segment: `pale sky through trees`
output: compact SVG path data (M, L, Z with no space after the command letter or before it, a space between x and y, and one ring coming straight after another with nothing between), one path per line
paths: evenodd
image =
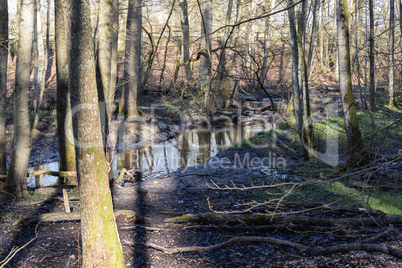
M16 14L17 8L17 0L8 0L8 6L10 14L11 15L12 15Z

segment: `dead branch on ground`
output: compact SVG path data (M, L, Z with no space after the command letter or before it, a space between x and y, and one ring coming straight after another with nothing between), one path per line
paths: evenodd
M325 248L312 248L299 243L291 242L286 240L268 237L252 237L242 236L230 239L224 242L209 246L204 247L200 246L178 247L168 248L157 245L153 243L145 243L146 246L156 249L168 254L172 254L188 252L200 252L200 253L213 251L230 246L236 243L246 242L261 243L268 243L283 247L289 247L295 249L301 253L311 256L317 256L328 255L341 252L356 251L375 252L387 254L402 260L402 251L388 246L373 244L357 243L343 244L332 246Z

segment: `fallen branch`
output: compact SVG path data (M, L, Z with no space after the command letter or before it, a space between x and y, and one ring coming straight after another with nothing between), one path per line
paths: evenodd
M245 242L264 243L268 243L279 246L288 247L298 250L300 253L304 253L311 256L317 256L328 255L339 252L358 251L375 252L384 253L400 259L402 259L402 251L392 248L393 247L374 244L355 243L347 244L343 244L332 246L325 248L313 248L297 243L275 238L265 237L251 237L244 236L233 238L221 243L214 245L204 247L200 246L166 248L149 242L144 245L156 249L168 254L172 254L188 252L199 252L201 253L214 251L232 245L236 243Z
M13 247L9 253L4 260L0 261L0 268L6 267L5 266L19 251L23 249L27 246L37 238L37 236L36 236L28 242L22 246L17 248Z

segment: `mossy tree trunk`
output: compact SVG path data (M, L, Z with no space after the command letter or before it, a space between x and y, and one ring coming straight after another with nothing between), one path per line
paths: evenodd
M108 172L103 148L98 101L93 46L91 28L90 5L89 0L73 0L72 13L72 25L70 74L71 96L72 107L77 111L73 117L73 126L77 156L77 176L79 181L81 216L82 257L82 267L125 267L124 257L122 252L114 216L108 177Z
M8 49L9 45L8 38L8 0L0 0L0 175L4 175L7 174L6 163L6 93L7 79Z
M35 0L21 0L18 43L18 53L16 65L14 103L14 124L15 128L14 141L14 146L12 155L7 179L5 185L5 190L19 198L25 196L27 192L27 172L31 147L31 135L29 109L29 98L28 94L30 87L30 80L32 57L32 49L34 25L34 8Z
M135 116L139 114L137 106L141 89L141 38L142 16L142 0L129 0L126 30L125 62L124 65L124 81L125 85L124 90L124 107L125 111L128 116Z
M340 86L341 99L343 108L345 128L348 144L348 151L349 155L348 164L349 167L356 167L367 163L367 154L363 144L361 132L360 131L356 113L355 103L352 89L350 55L349 35L348 12L348 4L347 0L337 0L337 25L338 47L338 54Z
M60 171L76 171L76 165L73 130L72 123L72 118L69 81L69 68L71 39L71 0L55 0L55 37L56 59L57 89L57 132L59 143L60 167ZM76 184L76 178L69 178L59 177L59 183Z

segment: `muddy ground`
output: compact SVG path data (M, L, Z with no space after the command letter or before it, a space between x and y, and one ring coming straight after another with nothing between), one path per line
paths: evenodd
M349 252L333 254L326 256L311 257L292 249L264 243L239 243L207 253L188 252L180 254L167 254L145 244L149 242L164 247L199 246L207 246L216 244L238 236L259 236L283 239L317 248L323 248L337 244L357 242L356 237L329 232L300 232L279 228L275 230L256 229L246 224L224 225L185 223L180 224L164 223L166 219L189 213L201 213L213 210L221 211L239 209L238 203L255 200L260 201L261 191L221 190L213 189L214 183L219 186L230 185L257 185L267 182L267 178L279 182L299 181L304 179L292 172L292 167L270 171L262 165L240 166L232 162L225 168L216 168L216 164L207 164L194 167L184 168L160 178L137 183L127 180L124 186L114 184L112 191L115 210L131 210L137 213L136 217L120 216L116 218L127 267L294 267L402 267L402 260L384 254L361 252ZM22 247L5 267L79 267L81 255L80 246L80 224L76 221L52 222L43 222L36 224L16 224L19 219L54 212L64 213L64 205L61 200L53 197L61 197L62 186L40 188L37 192L38 200L18 202L6 202L0 205L0 259L4 259L14 248ZM375 243L402 249L402 236L398 233L377 239ZM326 217L343 218L351 215L317 211L303 212L301 215L321 218ZM77 189L65 186L71 199L70 206L73 212L79 212L79 202L76 197ZM234 153L240 154L255 153L246 148L222 152L218 157L233 158ZM384 229L371 227L369 237L379 233ZM24 247L31 239L35 239ZM297 164L297 158L292 163Z

